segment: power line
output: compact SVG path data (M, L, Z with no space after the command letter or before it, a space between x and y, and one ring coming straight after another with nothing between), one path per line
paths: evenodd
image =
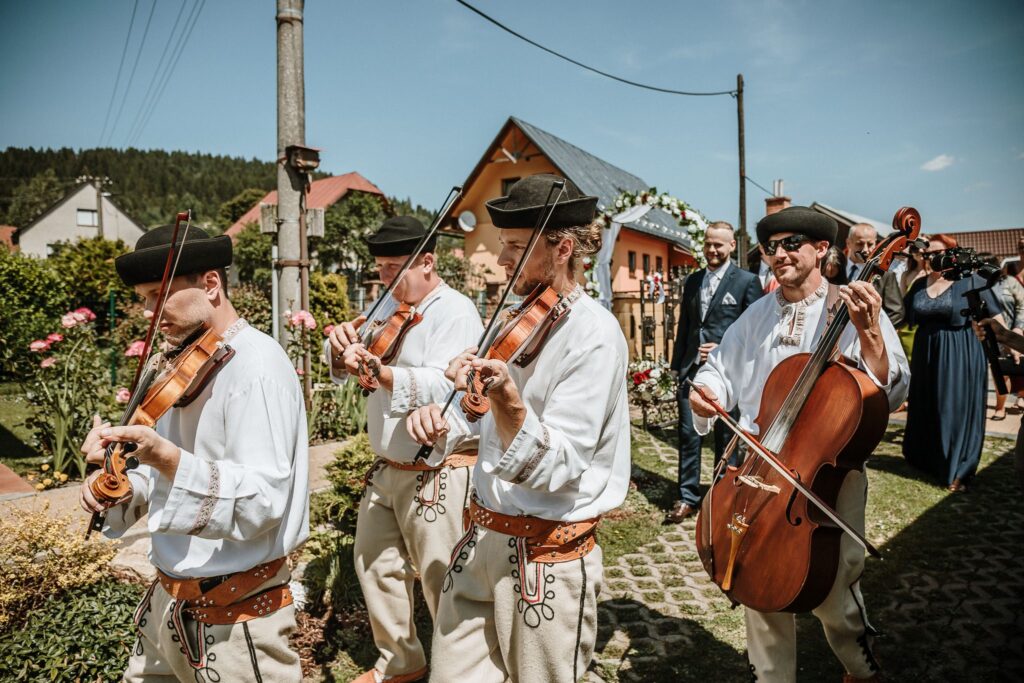
M186 18L186 26L183 31L168 70L164 79L159 87L147 113L134 138L128 143L133 146L141 135L152 116L155 112L174 71L201 13L206 0L197 0L193 6L194 16L191 12L188 20Z
M712 96L729 95L733 96L737 95L737 90L706 92L683 91L644 84L617 76L587 65L542 45L528 38L505 25L463 0L455 0L460 4L501 29L514 36L550 54L589 71L619 82L644 89L670 94L689 96Z
M125 90L123 94L122 101L110 130L110 135L108 142L112 141L114 132L116 129L128 97L146 40L156 6L156 0L153 0L151 8L133 65Z
M770 196L775 196L774 193L766 189L766 188L759 184L748 176L744 175L744 179L760 189Z
M177 29L182 17L187 0L182 0L176 19L169 34L162 53L153 74L141 103L138 111L129 129L129 133L127 139L133 138L137 128L142 119L143 113L146 109L149 102L150 97L154 90L154 86L158 81L158 75L164 67L169 48L174 40Z
M133 7L128 33L126 37L121 56L114 87L105 117L99 140L99 144L101 144L106 134L107 127L119 84L119 82L133 26L139 0L135 0Z

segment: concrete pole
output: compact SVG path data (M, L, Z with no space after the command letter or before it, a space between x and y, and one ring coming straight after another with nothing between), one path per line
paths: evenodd
M104 221L103 192L104 178L94 178L93 181L96 191L97 215L97 219L98 235L101 239L105 237L104 230Z
M744 105L743 106L744 83L742 74L737 74L737 94L738 138L739 174L739 211L738 234L743 236L740 241L738 259L740 267L746 267L747 235L746 225L745 154Z
M278 115L277 146L278 170L278 231L276 237L278 248L279 261L275 266L279 279L278 293L279 311L296 310L301 306L299 262L301 258L300 220L301 200L304 178L287 163L285 149L290 145L304 145L305 138L304 121L303 28L303 12L304 0L277 0L277 111ZM288 343L289 332L287 326L280 324L278 341L284 346Z

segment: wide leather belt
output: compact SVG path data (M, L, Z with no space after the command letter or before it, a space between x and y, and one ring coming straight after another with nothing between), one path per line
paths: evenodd
M419 460L415 462L399 462L390 460L379 456L381 461L388 466L398 470L415 471L434 471L446 467L455 468L475 466L478 456L476 450L463 453L454 453L449 455L438 465L428 465L425 461Z
M166 592L177 600L187 601L186 612L196 620L208 624L233 624L269 614L292 603L293 597L287 584L273 587L254 595L248 594L274 577L284 564L286 558L282 557L244 571L216 578L204 578L182 579L172 577L158 570L157 580Z
M523 515L513 516L490 510L482 505L475 498L470 502L469 515L472 522L490 530L526 539L527 557L530 561L547 564L566 562L584 557L592 551L596 545L595 533L600 517L574 522L547 520L537 517Z

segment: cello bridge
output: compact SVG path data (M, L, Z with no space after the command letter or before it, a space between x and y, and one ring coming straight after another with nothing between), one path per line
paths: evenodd
M743 484L759 490L774 494L780 493L780 488L774 485L765 483L762 477L750 475L741 475L736 477L736 480Z

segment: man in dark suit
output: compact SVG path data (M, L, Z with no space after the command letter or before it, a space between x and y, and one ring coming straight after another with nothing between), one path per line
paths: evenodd
M762 285L758 276L731 263L730 256L736 248L733 228L729 223L720 221L707 226L703 251L708 267L690 275L684 283L680 314L671 367L678 373L680 384L677 395L679 414L679 484L680 498L666 517L666 521L677 523L696 513L700 502L701 438L694 430L688 397L689 388L685 383L686 378L692 379L713 348L719 343L726 330L746 308L762 295ZM716 459L721 457L729 438L727 428L719 422L714 429Z

